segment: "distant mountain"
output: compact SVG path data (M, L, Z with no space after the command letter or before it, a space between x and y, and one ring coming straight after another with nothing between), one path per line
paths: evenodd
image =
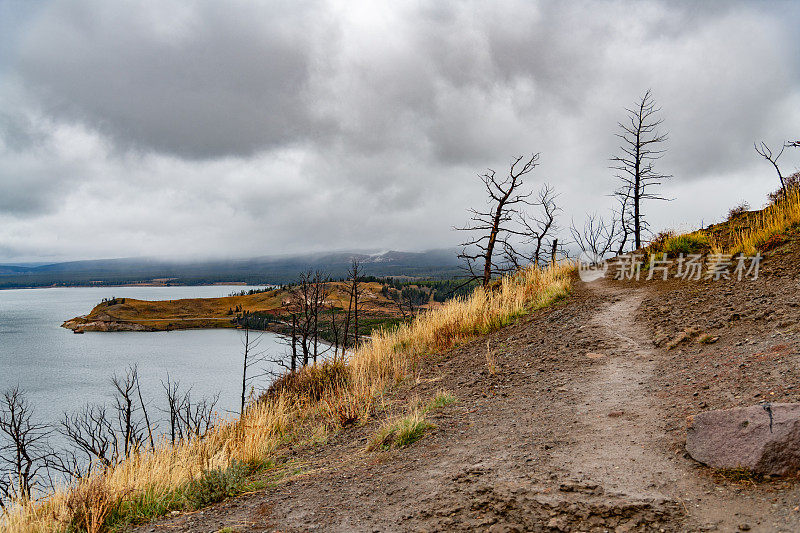
M282 256L266 256L244 259L192 261L174 261L152 258L129 258L77 261L35 265L0 265L0 288L40 287L47 286L116 285L140 283L193 284L240 282L251 284L287 283L296 280L300 273L309 269L318 270L335 279L345 277L352 259L356 258L362 262L364 274L378 277L399 276L446 278L458 276L460 272L455 250L432 250L424 252L389 251L377 253L351 252L337 252Z

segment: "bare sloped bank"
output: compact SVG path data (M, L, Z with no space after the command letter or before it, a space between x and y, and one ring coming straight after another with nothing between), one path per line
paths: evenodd
M182 515L144 529L191 531L231 528L238 531L642 531L796 531L800 526L797 509L800 494L791 480L738 480L698 465L684 455L682 444L683 414L674 407L697 399L683 383L669 382L688 364L671 350L654 344L651 333L658 316L646 313L660 293L653 285L631 286L606 280L587 285L577 282L570 297L555 306L535 312L516 323L420 363L414 381L402 383L391 398L392 405L403 406L446 389L459 400L428 417L436 427L411 446L381 452L367 451L367 444L377 427L369 424L332 438L325 447L311 444L290 448L282 459L289 473L266 489L228 501L197 514ZM766 383L781 383L779 374Z

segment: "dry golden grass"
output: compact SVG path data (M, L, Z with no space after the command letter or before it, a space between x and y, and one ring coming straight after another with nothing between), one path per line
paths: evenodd
M785 242L785 232L800 223L800 188L790 188L786 196L762 210L735 217L727 222L714 226L707 230L701 230L681 235L672 235L664 234L662 238L652 242L648 249L654 253L664 252L672 256L679 254L703 253L753 256L760 251L768 250Z
M486 352L487 368L490 374L494 375L498 371L496 359L492 353L490 349L490 344L487 338L486 347Z
M749 219L749 228L742 230L735 236L730 248L730 253L741 253L748 256L755 255L759 248L771 238L784 232L791 227L800 223L800 188L790 188L786 196L775 203L756 213Z
M351 355L345 365L346 371L325 372L318 367L343 363L330 362L302 369L298 382L313 382L312 376L321 376L328 381L320 387L308 385L282 393L278 390L251 406L241 419L221 423L202 439L171 446L163 441L153 453L138 454L72 487L58 492L35 503L23 502L1 519L0 529L9 532L55 531L77 527L83 530L100 531L109 526L104 521L112 509L118 515L143 500L160 502L176 500L173 496L193 480L212 470L241 465L265 464L286 441L308 437L304 434L319 431L321 421L333 428L367 420L384 389L408 376L422 356L446 350L477 335L486 333L510 323L524 313L549 305L568 294L573 265L563 264L544 270L530 268L498 280L490 290L477 289L471 296L452 300L436 309L425 312L394 330L378 332ZM161 503L163 513L170 508Z

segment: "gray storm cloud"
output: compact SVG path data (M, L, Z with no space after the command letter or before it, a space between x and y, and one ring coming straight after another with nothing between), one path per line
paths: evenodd
M137 254L242 255L342 248L425 248L457 244L459 237L449 229L464 222L466 208L482 201L475 174L487 167L502 169L513 154L543 153L531 186L547 180L556 186L565 210L563 225L589 211L606 209L614 182L607 160L616 151L615 126L628 106L648 87L653 89L670 133L669 151L660 164L675 177L665 191L676 201L650 207L656 227L711 220L741 198L758 205L775 178L751 151L754 139L779 143L800 128L800 48L791 22L800 12L793 3L639 2L389 2L107 2L100 0L54 0L17 14L10 55L0 60L0 139L0 247L7 258L128 256ZM800 162L800 150L784 157L788 171ZM75 237L92 231L91 242Z

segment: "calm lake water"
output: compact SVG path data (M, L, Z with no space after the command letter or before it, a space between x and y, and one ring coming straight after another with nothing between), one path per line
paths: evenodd
M110 401L112 389L110 378L116 373L122 375L130 364L138 364L142 390L152 417L161 415L157 410L166 408L161 382L168 376L180 381L182 388L191 386L193 398L221 392L217 408L222 416L238 411L241 386L242 333L232 329L155 332L87 332L79 336L59 326L64 320L89 312L102 298L111 296L155 300L201 297L219 297L244 288L240 286L200 286L192 287L109 287L0 290L0 392L19 383L35 407L38 421L55 423L65 411L73 412L87 402L102 403ZM277 355L285 353L286 347L276 335L266 332L258 349Z

